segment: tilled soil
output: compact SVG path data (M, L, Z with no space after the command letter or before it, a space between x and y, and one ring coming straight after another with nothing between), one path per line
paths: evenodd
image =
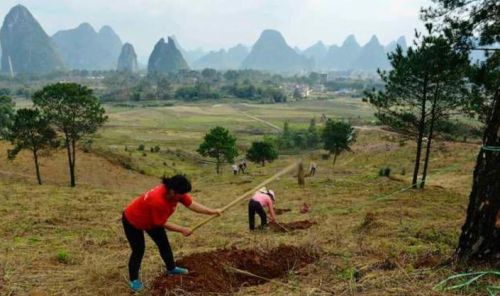
M296 230L304 230L309 228L316 224L315 222L308 220L304 220L302 221L298 221L287 223L279 223L279 225L276 223L271 223L270 222L269 227L272 231L279 232L286 232Z
M174 295L205 295L227 293L232 293L245 286L260 285L267 281L261 278L272 279L284 277L293 270L300 269L317 260L318 256L303 248L291 246L282 245L262 254L254 249L242 250L234 248L194 254L185 257L178 261L177 265L190 269L190 274L183 276L168 276L162 275L154 280L151 294L155 296ZM239 272L235 269L256 275L260 278Z

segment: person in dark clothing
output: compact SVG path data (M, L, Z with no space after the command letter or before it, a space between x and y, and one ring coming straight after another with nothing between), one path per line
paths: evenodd
M191 229L168 222L169 217L174 213L179 202L194 212L209 215L221 215L221 210L208 208L194 201L188 193L191 191L191 184L185 176L179 175L169 178L164 178L162 184L143 194L131 202L126 208L123 213L122 222L125 234L132 250L129 260L129 275L130 279L129 286L135 293L143 288L142 282L139 279L139 272L145 249L145 244L144 231L150 236L157 246L161 256L167 268L167 274L171 275L188 274L187 269L176 266L172 252L165 229L170 231L182 233L185 237L191 235Z

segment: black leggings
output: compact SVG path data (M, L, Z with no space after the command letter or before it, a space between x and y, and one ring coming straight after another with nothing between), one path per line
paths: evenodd
M145 251L145 244L144 231L137 229L128 222L124 214L122 217L122 221L126 237L131 247L132 251L129 261L129 276L131 281L138 279L141 262ZM168 270L171 270L175 268L175 263L170 245L164 227L159 227L146 231L158 247L161 256Z
M254 230L255 228L255 216L256 212L260 217L261 221L261 227L264 228L267 224L267 216L261 204L258 202L254 200L250 200L248 207L249 223L250 230Z

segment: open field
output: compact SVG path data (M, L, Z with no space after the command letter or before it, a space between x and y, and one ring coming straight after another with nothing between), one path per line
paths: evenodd
M294 126L306 127L311 117L318 119L323 112L329 117L350 118L364 124L373 120L370 109L359 100L340 99L335 101L304 102L285 105L214 104L147 108L106 107L110 120L95 138L92 153L79 153L77 157L77 188L69 188L63 151L42 159L42 173L47 185L36 186L30 155L24 153L12 163L6 160L7 143L0 143L0 212L3 218L0 222L0 295L129 295L127 284L127 263L129 251L119 220L123 208L134 197L157 183L160 175L185 171L193 181L195 199L212 207L221 207L292 162L298 160L298 156L285 156L264 167L251 165L248 175L232 176L227 165L222 175L216 176L213 164L201 162L195 151L206 131L217 124L226 127L236 134L240 148L246 148L251 141L277 132L272 126L251 118L256 117L280 127L286 119ZM334 168L331 160L322 159L323 151L312 151L303 156L307 167L311 159L318 164L317 176L307 178L305 188L299 187L292 172L269 185L277 194L277 207L292 209L277 217L280 223L307 220L317 223L308 229L289 232L248 232L245 202L186 238L171 233L169 238L177 258L224 248L251 249L264 252L280 245L299 246L319 256L317 261L272 282L238 289L235 295L456 295L433 291L433 286L458 270L443 264L452 255L466 211L473 167L479 145L464 143L438 142L431 159L429 186L425 191L399 191L407 186L411 171L414 145L409 142L401 146L398 135L371 127L361 128L352 153L342 155ZM163 269L158 253L151 240L147 239L146 253L142 267L142 278L148 288L141 295L150 295L153 283ZM186 226L193 225L203 219L181 207L171 221ZM383 167L391 167L393 178L378 177L378 170ZM301 215L299 208L305 201L312 206L309 212ZM483 295L484 290L468 290L467 295ZM162 150L158 153L150 153L149 148L157 144ZM146 146L146 152L136 151L140 143Z

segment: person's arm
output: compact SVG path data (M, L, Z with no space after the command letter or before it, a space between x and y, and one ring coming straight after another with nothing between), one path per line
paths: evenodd
M167 223L164 224L164 228L170 231L181 233L186 237L191 235L192 233L190 229L188 228L177 225L176 224L167 222Z
M214 209L206 207L194 201L193 201L191 205L188 208L193 211L197 213L209 215L219 215L219 217L222 213L220 209Z
M276 216L274 211L273 204L271 201L268 205L271 221L271 222L275 222L276 220Z

